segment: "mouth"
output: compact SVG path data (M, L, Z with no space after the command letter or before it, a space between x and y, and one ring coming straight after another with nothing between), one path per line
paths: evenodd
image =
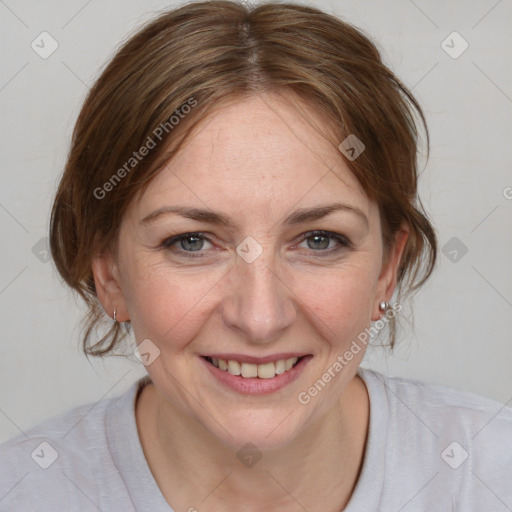
M246 355L230 353L204 355L200 357L208 372L224 389L229 389L243 395L265 395L277 392L289 386L302 375L313 356L312 354L305 355L298 353L283 353L265 357L254 357Z
M202 356L207 362L218 369L234 376L238 376L244 379L271 379L279 375L289 372L303 360L308 355L304 355L278 359L258 364L253 362L240 361L236 359L225 359L217 357L206 356Z

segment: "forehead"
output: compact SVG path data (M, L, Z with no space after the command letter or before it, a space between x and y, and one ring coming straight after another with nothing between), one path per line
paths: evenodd
M145 212L150 205L188 201L196 206L227 209L240 204L250 208L274 211L318 203L319 198L324 201L347 200L369 214L370 204L366 194L337 149L336 139L327 121L312 107L294 97L266 94L255 96L228 104L216 109L203 121L198 124L179 152L153 180L141 198L141 207Z

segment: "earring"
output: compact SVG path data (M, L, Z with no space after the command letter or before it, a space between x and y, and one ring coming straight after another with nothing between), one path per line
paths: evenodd
M379 310L383 312L385 312L389 307L389 303L386 301L381 301L379 304Z
M116 308L114 308L113 313L113 317L114 323L117 323L116 314L117 311Z

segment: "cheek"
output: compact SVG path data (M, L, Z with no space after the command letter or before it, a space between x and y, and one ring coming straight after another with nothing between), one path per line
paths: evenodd
M371 310L375 287L376 271L370 262L365 262L361 259L324 274L302 274L296 278L294 290L298 298L310 312L309 316L316 325L317 329L330 344L337 347L345 346L371 323Z
M172 340L172 344L167 344L170 350L178 349L192 338L205 315L205 310L212 308L212 289L222 276L221 272L186 272L171 268L163 262L154 263L151 257L142 255L131 259L126 267L124 293L132 326L137 340L148 338L161 347L168 340Z

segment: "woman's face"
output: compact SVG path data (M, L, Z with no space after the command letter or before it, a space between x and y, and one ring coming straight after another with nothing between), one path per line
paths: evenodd
M155 177L139 201L131 205L123 220L112 274L120 293L101 292L100 298L118 309L118 319L130 318L138 344L145 340L147 372L174 412L206 428L223 443L239 447L249 441L260 447L277 447L288 443L339 402L363 358L365 345L358 341L361 350L334 372L333 365L378 315L378 302L392 296L396 269L391 264L381 269L383 253L378 206L369 200L343 160L336 145L322 137L290 103L275 95L254 97L222 108L205 122L176 157ZM330 369L332 379L307 403L299 398ZM261 377L236 376L214 365L224 366L218 359L237 361L229 369L250 376L259 371ZM313 110L302 104L312 122L322 123ZM295 360L299 358L297 365L275 377ZM171 237L196 232L180 241ZM324 207L336 204L345 206L326 211ZM254 367L256 360L268 364ZM267 363L292 359L287 363Z

